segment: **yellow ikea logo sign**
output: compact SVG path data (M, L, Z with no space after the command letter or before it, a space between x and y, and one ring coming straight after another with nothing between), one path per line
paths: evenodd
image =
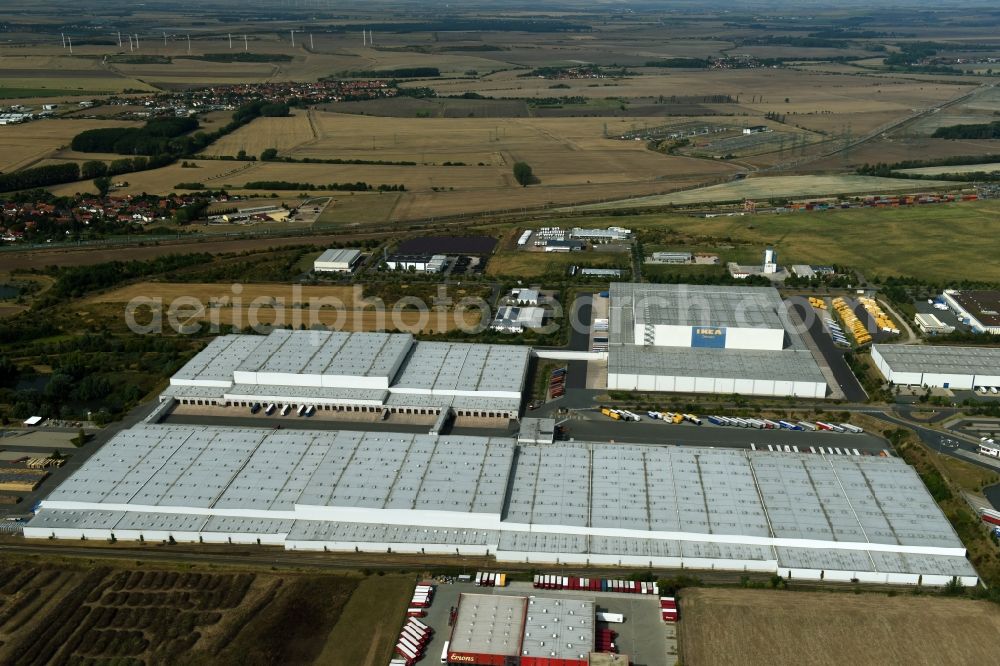
M722 329L716 328L698 328L694 330L697 335L708 336L721 336L723 333Z

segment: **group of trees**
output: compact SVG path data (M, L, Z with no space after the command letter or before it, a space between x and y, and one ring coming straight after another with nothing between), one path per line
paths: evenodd
M937 128L931 136L933 138L956 139L1000 139L1000 121L992 121L994 122L975 124L961 124Z
M0 175L0 192L42 187L57 184L71 182L80 179L80 169L77 163L63 163L42 166L31 168Z
M199 127L197 119L188 118L158 118L150 120L142 128L126 127L103 128L84 131L74 137L71 144L73 150L81 152L91 152L114 153L126 155L175 155L186 154L190 143L174 140L195 130Z

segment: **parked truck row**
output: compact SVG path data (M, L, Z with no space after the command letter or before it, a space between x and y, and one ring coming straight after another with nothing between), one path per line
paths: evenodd
M505 587L507 583L507 576L505 573L489 572L477 572L475 579L475 585L483 587Z
M396 657L389 662L389 666L412 666L423 657L427 646L433 636L433 630L416 618L408 616L397 639L395 650Z
M668 423L679 424L687 422L697 425L702 425L702 420L695 415L670 412L651 411L646 411L646 416L653 420L661 420ZM637 422L643 420L640 415L630 411L602 406L600 410L602 414L614 420L629 421Z
M672 623L678 621L678 606L675 598L673 597L664 596L660 598L661 619L662 618L664 622Z
M846 423L837 424L819 421L814 422L806 421L774 420L759 418L729 417L713 415L705 418L714 425L725 427L739 427L761 429L780 429L798 431L826 431L856 434L865 432L861 427Z
M255 415L262 411L265 415L270 416L279 410L279 406L275 403L269 403L265 405L261 403L256 402L250 405L250 413ZM297 415L301 417L310 417L315 413L316 409L314 405L300 405L297 409ZM295 405L280 405L280 415L287 416Z
M643 594L658 595L659 591L657 582L649 582L609 579L570 577L555 575L543 575L534 575L533 587L537 589L558 590L573 590L611 592Z

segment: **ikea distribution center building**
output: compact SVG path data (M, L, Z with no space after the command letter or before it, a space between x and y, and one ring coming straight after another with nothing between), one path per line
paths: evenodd
M827 391L826 379L812 354L790 322L777 290L772 287L738 287L613 283L610 288L608 374L608 388L612 390L730 394L824 398Z

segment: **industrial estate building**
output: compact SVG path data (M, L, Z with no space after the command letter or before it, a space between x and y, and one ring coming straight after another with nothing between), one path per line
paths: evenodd
M992 290L950 290L943 291L943 298L946 304L958 315L959 319L970 326L972 330L979 333L1000 334L1000 291Z
M360 411L438 414L449 408L457 415L516 418L519 412L531 348L516 346L416 341L410 334L278 330L266 336L228 335L216 338L172 377L160 400L173 399L182 404L245 407L258 402L297 406L310 405L321 411Z
M874 362L888 382L898 385L926 386L953 389L971 389L975 387L1000 387L1000 348L877 344L872 347L871 355Z
M319 272L353 272L361 256L360 250L354 249L328 249L321 254L314 262L314 271Z
M117 434L46 498L23 532L30 538L100 539L275 544L290 550L486 555L510 562L774 572L794 578L942 586L956 576L967 586L978 582L963 545L913 469L897 458L838 456L657 445L568 442L520 444L512 437L446 436L376 432L283 430L204 426L142 424Z
M448 663L491 664L517 663L521 666L588 666L590 653L595 649L595 605L593 601L500 595L462 594L459 599L455 621L451 631L447 658Z
M431 273L439 273L443 271L447 264L448 260L447 256L443 254L429 255L415 255L393 254L385 258L384 262L387 268L391 270L408 270L416 272Z
M608 389L786 396L824 398L827 390L825 377L799 335L789 324L786 311L776 289L768 287L718 287L613 283L610 287Z

